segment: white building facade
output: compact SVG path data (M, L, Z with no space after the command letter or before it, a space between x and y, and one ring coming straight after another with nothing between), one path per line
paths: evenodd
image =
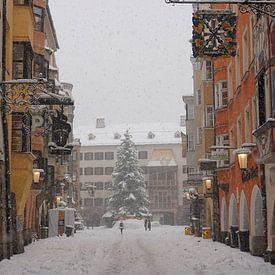
M96 127L90 127L80 128L76 130L76 135L81 139L80 172L80 191L82 210L83 216L88 226L99 226L102 222L102 216L106 211L108 200L111 194L110 188L112 181L112 173L115 166L117 150L120 145L126 130L129 129L137 148L140 167L143 169L150 202L150 211L153 215L153 220L159 221L162 224L187 224L189 217L189 204L183 196L183 185L187 178L186 169L186 157L182 149L182 140L185 139L185 128L181 127L175 123L160 123L162 124L149 123L125 125L115 125L105 126L104 119L98 119Z

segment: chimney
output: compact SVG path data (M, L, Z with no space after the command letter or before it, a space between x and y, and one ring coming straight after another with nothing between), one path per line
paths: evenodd
M103 118L97 118L96 121L96 128L105 128L105 119Z

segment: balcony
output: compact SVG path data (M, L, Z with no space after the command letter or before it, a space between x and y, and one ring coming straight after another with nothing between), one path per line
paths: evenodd
M13 19L14 17L13 26L14 30L13 37L14 41L29 41L33 47L34 32L35 22L32 7L31 5L15 5L13 10L14 14Z
M256 142L258 151L259 152L259 156L261 163L265 163L266 164L275 162L275 119L270 118L266 122L253 132L253 134L256 138Z

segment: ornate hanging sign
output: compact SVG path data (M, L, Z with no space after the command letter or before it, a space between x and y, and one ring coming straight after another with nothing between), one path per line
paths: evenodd
M193 37L192 41L193 57L203 57L208 56L212 57L227 56L236 56L236 15L228 10L201 10L193 13Z

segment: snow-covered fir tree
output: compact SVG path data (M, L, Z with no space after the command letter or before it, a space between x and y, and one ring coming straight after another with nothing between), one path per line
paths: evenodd
M120 215L147 214L149 213L148 209L149 203L148 196L144 179L143 171L138 165L137 151L134 142L130 139L132 138L128 130L127 130L122 141L121 145L118 150L117 155L117 159L114 170L113 175L112 173L113 178L112 189L113 193L109 200L109 210L114 211Z

